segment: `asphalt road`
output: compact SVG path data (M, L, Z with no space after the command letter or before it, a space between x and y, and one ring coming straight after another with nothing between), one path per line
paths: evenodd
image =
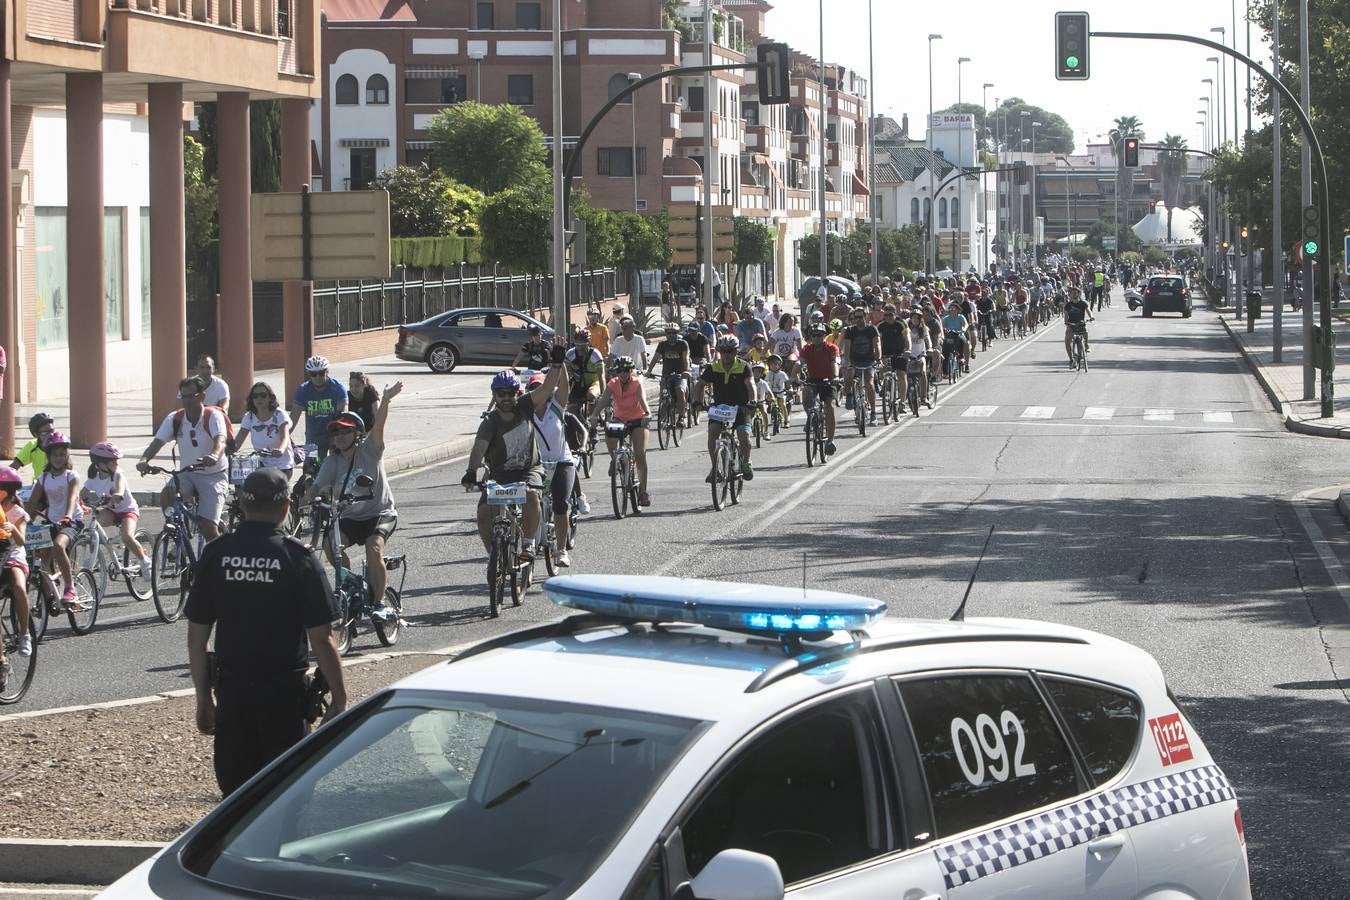
M895 615L947 617L956 608L990 524L998 526L969 602L969 615L1022 616L1077 624L1129 640L1154 653L1210 749L1238 788L1257 896L1334 896L1350 889L1350 830L1342 809L1350 788L1350 739L1345 724L1350 688L1350 609L1336 584L1350 540L1325 501L1303 505L1298 495L1342 481L1342 444L1285 433L1212 314L1145 319L1116 305L1094 323L1090 372L1067 371L1058 323L1025 342L999 342L955 388L945 389L936 411L859 437L842 425L839 452L826 467L807 470L797 428L755 453L756 476L740 506L716 514L709 505L702 429L687 434L682 449L652 453L654 507L637 520L608 519L608 492L593 482L595 513L584 523L573 571L671 574L821 587L883 597ZM474 502L457 484L463 468L454 461L394 481L402 523L393 543L411 558L405 605L409 625L399 649L440 648L555 616L537 590L496 621L486 620L485 558L470 525ZM151 605L111 597L94 635L80 638L54 623L27 709L113 699L187 687L183 625L159 625ZM374 635L363 633L356 651L379 650ZM1310 540L1307 523L1328 542Z

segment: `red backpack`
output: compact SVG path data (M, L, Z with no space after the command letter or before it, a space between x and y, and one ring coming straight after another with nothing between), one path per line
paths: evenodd
M219 412L225 422L226 430L225 450L227 455L233 455L237 448L234 424L226 411L218 407L204 405L202 415L207 417L211 411ZM181 426L185 416L185 408L178 408L173 415L173 437L176 442L178 438Z

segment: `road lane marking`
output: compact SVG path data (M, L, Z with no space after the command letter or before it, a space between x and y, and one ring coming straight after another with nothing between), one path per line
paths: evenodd
M998 408L997 406L969 406L962 414L963 417L977 417L986 418L991 417Z
M1024 419L1048 419L1052 418L1056 408L1054 407L1032 406L1026 408L1020 416Z
M1143 417L1145 421L1163 421L1165 422L1174 420L1174 410L1170 409L1156 409L1150 408L1144 410L1144 415Z
M1093 407L1089 407L1084 410L1083 418L1090 420L1109 420L1114 416L1115 408Z
M1178 424L1126 422L1100 422L1079 420L1069 421L1055 421L1040 419L1020 419L989 422L955 419L924 421L933 426L1013 426L1037 428L1071 428L1126 431L1133 429L1140 432L1149 430L1203 433L1207 434L1257 432L1266 430L1260 427L1234 426L1207 428L1198 424Z
M1230 423L1234 422L1232 413L1227 411L1204 411L1203 418L1206 423L1217 424Z
M1350 580L1322 530L1315 522L1309 509L1311 498L1315 495L1327 490L1338 490L1350 488L1350 486L1333 486L1306 490L1295 495L1293 507L1307 536L1316 551L1331 582L1350 612Z

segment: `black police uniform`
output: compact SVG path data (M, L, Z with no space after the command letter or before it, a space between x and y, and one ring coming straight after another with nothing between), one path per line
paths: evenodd
M307 668L306 629L332 623L337 617L329 580L314 552L269 523L244 521L235 532L221 537L205 546L184 611L190 622L215 627L216 689L215 772L222 794L227 795L306 735L304 676Z

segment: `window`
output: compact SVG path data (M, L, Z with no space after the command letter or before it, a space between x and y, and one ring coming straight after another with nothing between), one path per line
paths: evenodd
M467 99L467 75L457 75L437 78L404 78L405 104L449 105Z
M898 683L917 744L930 793L938 836L946 836L1022 813L1072 796L1080 791L1072 755L1030 678L1017 675L983 675L925 679Z
M104 291L105 295L105 336L112 340L122 340L123 304L125 289L123 266L124 253L123 238L122 208L105 208L103 222Z
M629 83L626 73L617 73L609 77L607 85L608 99L612 100L617 95L628 87ZM631 94L620 101L620 104L631 104Z
M776 859L786 883L802 881L891 851L894 847L888 815L890 789L878 756L877 717L870 691L859 691L801 712L779 725L745 749L700 802L681 830L690 874L696 874L721 850L735 848L766 854Z
M290 37L290 0L278 0L277 7L277 34L281 37Z
M533 93L533 76L528 74L522 75L507 75L507 83L508 103L519 105L530 105L534 104Z
M921 222L920 211L920 202L918 198L911 198L910 209L910 214L911 224L918 224Z
M540 30L542 21L541 12L541 4L537 2L516 2L515 7L516 29L533 30Z
M1100 685L1050 678L1044 678L1045 687L1065 721L1069 732L1086 762L1090 774L1097 785L1108 781L1122 769L1133 754L1141 733L1141 709L1138 700L1132 695Z
M705 94L703 86L689 86L686 91L685 95L686 101L686 110L696 112L703 112L705 103Z
M37 347L41 349L67 346L68 297L67 274L67 210L63 207L37 207L35 220L35 284L37 296Z
M948 203L947 198L939 198L938 205L938 228L948 228Z
M335 104L340 105L358 105L359 101L358 93L359 87L356 77L350 74L343 74L337 79L335 87Z
M348 182L349 190L365 190L376 177L376 153L375 148L350 148L350 168Z
M382 105L387 105L389 101L388 81L382 74L372 74L366 82L365 104Z
M759 114L759 102L745 101L742 104L742 118L744 119L746 127L754 127L760 125Z
M960 205L956 200L952 200L950 205L951 219L951 228L958 229L961 227L960 222Z
M493 2L479 2L477 5L477 28L481 30L491 30L495 28L495 11Z
M150 208L141 206L139 213L141 304L141 337L150 338L152 333L151 324L150 217Z
M602 147L597 149L597 174L615 177L630 177L634 174L633 169L633 156L631 147ZM646 173L646 147L638 147L637 152L637 174L642 175Z

